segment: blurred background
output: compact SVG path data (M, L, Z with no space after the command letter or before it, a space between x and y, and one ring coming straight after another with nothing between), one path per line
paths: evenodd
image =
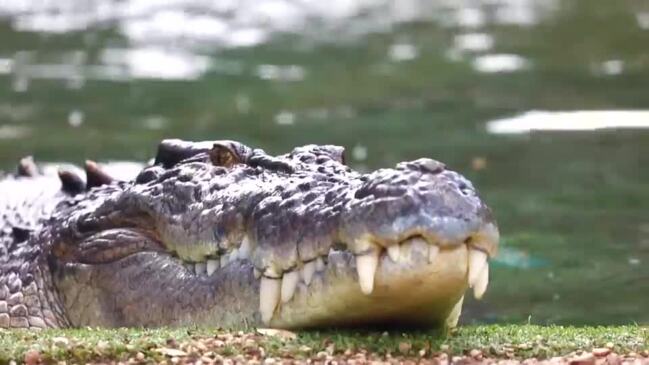
M346 146L348 163L358 170L369 170L424 156L438 159L470 178L496 213L503 237L502 250L493 268L491 287L483 302L470 301L464 322L517 322L572 324L649 323L649 128L649 2L641 0L398 0L0 0L0 169L12 170L19 158L32 153L38 161L147 160L153 155L159 139L171 137L196 140L236 139L278 154L302 144L327 143Z

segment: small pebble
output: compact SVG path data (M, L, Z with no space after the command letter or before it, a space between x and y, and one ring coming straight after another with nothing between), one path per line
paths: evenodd
M597 357L603 357L608 355L611 351L611 349L609 348L594 348L591 353Z
M594 365L596 360L595 356L593 354L589 353L585 353L581 355L570 359L569 364L572 365Z
M620 356L614 353L610 353L606 358L606 364L611 365L620 365L622 362Z
M42 360L41 355L39 351L34 349L30 349L25 353L24 358L24 363L27 365L34 365L39 364Z
M69 344L69 340L67 338L63 337L54 337L52 340L52 341L55 346L62 347L66 346Z
M477 360L481 360L482 358L482 351L481 351L477 349L472 349L469 354L471 357Z
M406 354L410 351L412 347L411 343L407 342L401 342L398 344L398 348L400 353L405 355Z

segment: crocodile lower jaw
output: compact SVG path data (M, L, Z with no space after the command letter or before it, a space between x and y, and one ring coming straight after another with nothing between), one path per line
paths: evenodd
M488 279L488 265L484 265L487 256L465 244L441 248L428 244L422 239L414 239L402 245L398 257L385 251L379 254L371 292L367 293L359 283L359 259L347 251L332 251L328 256L327 265L315 273L309 284L299 281L291 299L285 302L280 300L265 324L278 328L297 328L331 326L388 325L394 324L415 326L448 325L452 327L457 323L464 293L469 286L471 266L479 266L480 275L476 275L472 282L476 296L480 297L484 293ZM265 294L263 282L260 296L262 321L264 316L264 301L274 294Z
M488 252L498 237L486 235L477 235L462 242L447 242L442 245L431 243L420 235L384 247L371 240L355 242L356 254L347 249L351 245L342 245L339 250L331 249L328 254L302 264L292 270L284 272L278 277L267 277L260 271L251 267L249 259L250 251L247 243L216 261L185 263L189 274L205 279L214 275L228 275L231 265L250 268L254 273L258 285L253 285L258 294L258 309L254 321L264 326L279 328L301 328L331 326L403 325L433 327L445 324L452 327L457 323L464 294L468 287L472 287L475 297L479 299L485 293L489 279ZM239 315L236 310L227 316L237 323ZM195 318L188 321L198 324L203 321Z

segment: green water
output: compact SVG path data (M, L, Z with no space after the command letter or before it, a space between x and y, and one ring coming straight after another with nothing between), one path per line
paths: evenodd
M350 165L366 170L424 156L437 158L472 179L497 216L503 237L501 255L493 265L491 286L483 302L470 301L465 321L592 324L649 323L649 130L641 128L511 134L488 133L487 122L531 111L649 110L649 4L641 1L473 1L460 6L440 1L405 1L400 6L369 0L363 8L308 6L296 1L243 1L237 6L212 6L206 1L154 6L143 0L0 2L0 168L9 169L22 156L32 154L40 161L141 160L150 158L159 139L170 137L198 140L236 139L278 154L307 142L345 145ZM254 17L261 9L269 14Z

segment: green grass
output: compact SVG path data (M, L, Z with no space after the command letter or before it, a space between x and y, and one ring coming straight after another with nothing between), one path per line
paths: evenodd
M254 331L239 331L231 332L199 328L187 329L96 329L47 330L39 332L20 330L0 330L0 364L8 363L13 360L19 363L26 359L25 354L30 351L46 362L64 361L79 363L96 361L138 359L142 362L161 361L175 357L197 359L203 356L214 358L227 357L273 356L283 358L304 359L327 355L334 356L355 353L372 354L376 356L398 356L405 357L444 352L452 356L466 354L471 350L479 350L486 356L501 358L545 358L564 355L581 350L589 351L595 348L608 346L620 354L637 353L649 350L649 328L640 326L595 327L572 327L521 325L494 326L465 326L448 335L437 332L363 331L334 331L300 332L293 338L263 335Z

